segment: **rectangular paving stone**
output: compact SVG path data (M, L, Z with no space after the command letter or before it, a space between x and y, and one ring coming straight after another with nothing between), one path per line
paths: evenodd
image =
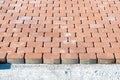
M67 53L63 53L62 55L61 53L62 64L78 64L78 54L75 54L73 53L74 54L70 53L72 54Z
M6 58L7 54L5 53L0 53L0 64L6 63Z
M24 53L8 53L7 58L7 63L14 64L24 64Z
M40 53L26 53L25 56L25 63L28 64L41 64L42 62L42 54Z
M43 63L46 64L60 64L60 54L51 53L53 54L48 53L44 53L43 56Z
M111 64L115 63L114 55L111 53L100 53L98 54L97 55L98 59L98 63L101 64Z
M116 64L120 64L120 53L114 53L116 61Z
M95 54L93 53L84 53L82 54L83 53L79 54L80 62L80 64L96 64L97 62L97 58Z

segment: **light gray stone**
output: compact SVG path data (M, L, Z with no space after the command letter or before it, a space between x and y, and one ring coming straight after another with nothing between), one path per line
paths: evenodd
M0 65L0 80L120 80L120 65L116 64L109 65L101 64L92 64L88 65L87 63L87 65L79 64L68 64L70 65L66 64L62 65L64 64L56 65L40 64L13 64L9 66ZM6 69L4 68L3 70L3 66L4 67L8 67L8 69L6 68Z

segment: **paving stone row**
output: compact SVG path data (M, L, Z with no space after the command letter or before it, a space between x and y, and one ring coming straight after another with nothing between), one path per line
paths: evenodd
M0 54L0 63L4 63L17 64L25 64L23 63L30 64L98 64L96 63L101 64L111 64L115 63L118 64L120 63L120 59L119 54L103 54L105 53L99 54L74 54L70 53L72 54L66 53L61 54L57 53L59 54L54 53L50 54L51 53L28 53L24 54L18 53L12 53L10 54Z
M68 0L15 0L0 0L0 62L3 63L49 63L54 64L56 63L63 64L76 63L74 64L81 63L119 63L120 55L119 57L120 51L120 36L119 38L120 30L120 1L118 0Z

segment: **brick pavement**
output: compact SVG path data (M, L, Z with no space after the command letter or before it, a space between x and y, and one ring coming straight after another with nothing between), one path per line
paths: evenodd
M120 36L119 38L120 30L120 1L118 0L0 0L0 63L28 63L28 64L32 63L39 64L80 64L94 64L98 63L99 64L103 64L120 63Z

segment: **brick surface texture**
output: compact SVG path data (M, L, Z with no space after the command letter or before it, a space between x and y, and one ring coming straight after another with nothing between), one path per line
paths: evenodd
M66 63L71 64L94 63L99 64L113 64L120 63L120 1L118 0L0 0L0 64L7 63L36 63L45 64L49 63L54 64L62 64ZM22 55L22 61L20 56L18 55Z

